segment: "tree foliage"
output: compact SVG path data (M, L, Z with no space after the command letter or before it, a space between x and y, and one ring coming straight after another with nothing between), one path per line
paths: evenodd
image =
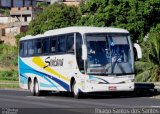
M145 52L145 59L142 59L144 60L136 63L137 69L138 74L136 80L139 81L150 81L148 82L153 81L160 81L160 24L157 24L157 26L152 28L149 33L148 37L144 43L143 41L143 52Z
M150 28L160 22L160 12L160 0L114 0L88 0L87 2L82 5L81 6L81 11L84 16L81 19L78 24L81 25L101 26L113 26L123 28L129 30L132 36L133 40L134 41L139 40L141 41L144 36L149 32Z
M67 6L64 4L59 4L55 3L57 4L50 5L46 8L45 8L43 12L38 15L35 20L32 21L29 25L29 29L28 34L32 34L33 35L43 33L48 30L59 28L65 27L68 26L74 26L78 19L79 20L81 15L80 14L78 8L73 6Z

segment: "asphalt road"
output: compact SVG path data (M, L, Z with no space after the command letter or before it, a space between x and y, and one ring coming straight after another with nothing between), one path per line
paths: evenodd
M105 109L118 108L122 109L127 108L159 108L159 112L156 113L159 114L160 112L160 99L155 99L150 97L153 95L142 95L140 96L136 94L127 96L120 94L120 97L113 97L110 95L93 95L85 96L84 98L80 99L74 99L71 94L63 93L55 93L44 95L46 96L36 97L31 95L30 92L22 90L2 90L1 88L0 93L0 109L1 107L0 113L4 114L8 114L5 111L16 112L15 114L22 114L20 113L27 114L32 113L37 114L41 114L39 113L46 114L74 114L81 114L88 113L93 114L99 109ZM100 113L100 112L96 112L98 113Z

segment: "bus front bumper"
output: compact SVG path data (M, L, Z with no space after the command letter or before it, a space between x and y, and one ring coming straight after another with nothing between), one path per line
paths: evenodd
M128 83L114 84L89 84L91 83L86 84L84 92L88 92L86 93L91 92L107 92L112 91L110 92L119 91L134 91L135 86L133 82L132 83Z

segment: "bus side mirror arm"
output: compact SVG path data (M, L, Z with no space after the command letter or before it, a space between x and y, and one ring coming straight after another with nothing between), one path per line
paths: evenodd
M83 44L82 47L82 60L87 60L87 49L86 45Z
M135 43L134 42L134 47L136 52L133 53L136 53L137 57L137 59L141 59L142 57L142 50L139 44Z

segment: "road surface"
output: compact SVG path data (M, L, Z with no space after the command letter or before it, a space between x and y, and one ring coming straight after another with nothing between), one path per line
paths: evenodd
M10 111L17 112L14 114L19 114L21 113L26 114L38 112L37 114L42 113L48 114L52 112L54 114L59 114L57 113L64 114L81 114L88 113L92 114L96 113L97 108L98 109L102 109L121 108L121 109L126 108L159 108L160 110L160 99L155 99L148 95L139 97L140 96L127 96L121 95L121 97L117 97L117 98L109 96L99 95L91 95L81 99L74 99L71 94L61 93L63 94L57 93L49 94L45 96L37 97L31 95L30 92L23 90L7 90L1 89L0 92L0 109L1 107L0 114L2 111L2 114L6 114L5 111ZM160 113L160 112L156 112L159 113Z

